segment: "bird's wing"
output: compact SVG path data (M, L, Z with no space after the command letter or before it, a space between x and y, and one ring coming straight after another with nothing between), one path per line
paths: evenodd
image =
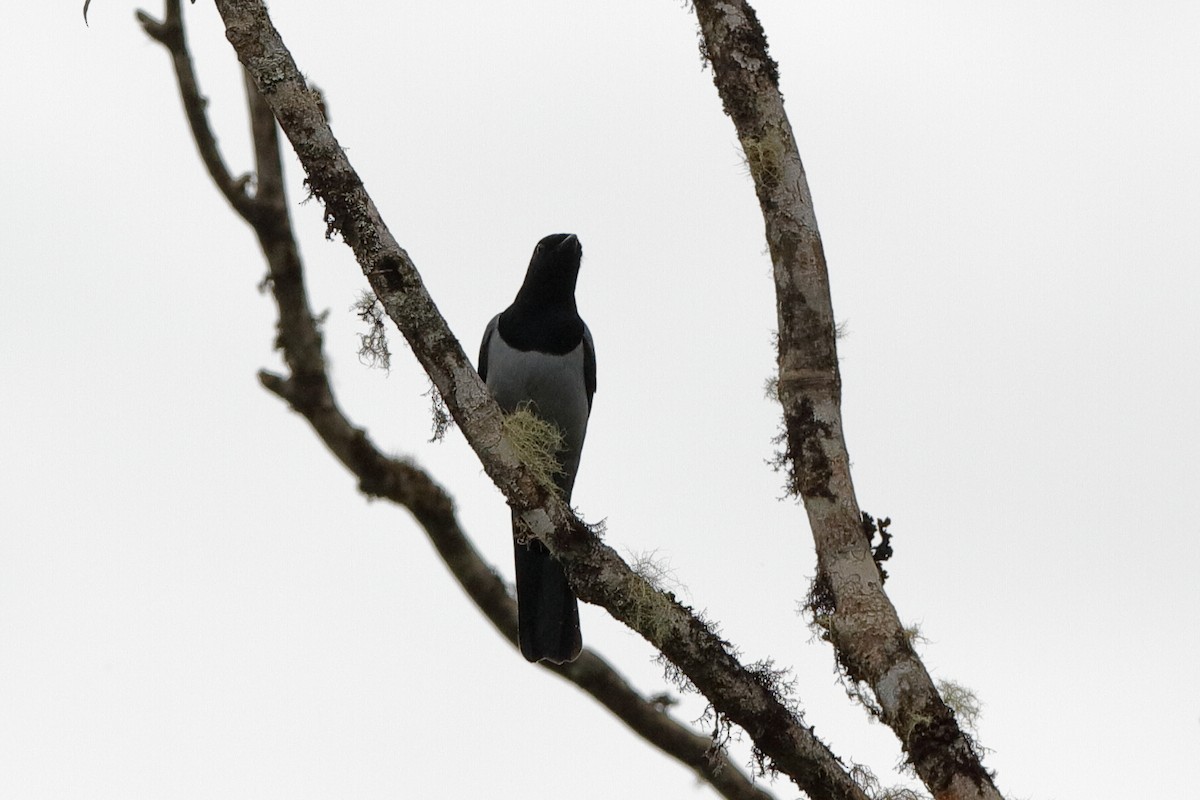
M486 382L487 378L488 358L488 351L491 338L497 331L500 316L498 313L487 325L484 332L481 344L480 352L477 364L477 370L481 378Z
M592 400L597 388L597 373L596 358L593 340L590 332L585 323L583 336L584 356L584 377L589 413L592 406Z

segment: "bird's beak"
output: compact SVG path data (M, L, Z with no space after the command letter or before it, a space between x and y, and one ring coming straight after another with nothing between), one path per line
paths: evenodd
M560 249L567 251L572 250L579 249L580 245L577 236L574 234L568 234L567 236L560 245Z

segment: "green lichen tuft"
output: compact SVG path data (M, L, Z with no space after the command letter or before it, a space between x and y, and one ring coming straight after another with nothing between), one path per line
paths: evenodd
M977 737L978 725L981 716L982 704L977 695L969 688L952 680L941 679L936 682L938 690L947 707L953 712L960 726Z
M663 594L654 577L639 575L643 580L629 581L626 588L626 596L629 601L628 623L652 642L658 642L665 638L670 632L673 607L670 596Z
M554 479L563 472L558 456L566 447L563 435L556 425L537 416L527 404L521 404L504 418L503 433L521 461L530 469L537 481L548 486L555 486Z
M743 150L747 165L752 175L773 188L781 179L784 171L783 163L787 153L787 147L782 134L777 128L769 128L761 138L747 138L743 140Z

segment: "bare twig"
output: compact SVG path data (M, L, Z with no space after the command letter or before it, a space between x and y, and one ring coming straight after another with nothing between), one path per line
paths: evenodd
M183 29L182 14L179 0L168 0L165 5L164 19L160 22L139 9L135 14L147 35L164 46L170 54L185 112L193 138L205 167L217 188L238 213L246 219L255 208L247 189L247 180L243 178L235 179L230 173L221 155L216 138L209 124L206 113L207 99L200 93Z
M88 13L91 1L92 0L84 0L82 12L84 21L86 26L88 23ZM192 4L194 4L196 0L191 0Z
M895 731L913 766L935 798L1001 798L969 738L963 734L908 640L895 610L882 587L882 578L863 530L843 436L836 337L827 267L805 174L779 89L776 67L767 50L765 35L752 8L743 0L695 0L694 7L700 23L703 55L709 60L724 107L734 123L753 177L764 219L776 284L779 346L777 394L784 411L786 449L782 459L790 472L790 488L803 498L818 555L818 572L810 598L823 619L840 664L851 681L868 683L879 703L882 719Z

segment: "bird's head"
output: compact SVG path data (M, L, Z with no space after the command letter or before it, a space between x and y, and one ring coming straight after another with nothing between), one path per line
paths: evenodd
M554 298L573 298L577 278L581 263L582 247L576 234L550 234L540 240L534 249L521 292L531 299L535 298L544 301Z
M539 241L534 250L531 260L531 268L535 266L552 268L557 270L570 269L578 270L582 254L582 248L578 238L575 234L560 234L548 235Z

